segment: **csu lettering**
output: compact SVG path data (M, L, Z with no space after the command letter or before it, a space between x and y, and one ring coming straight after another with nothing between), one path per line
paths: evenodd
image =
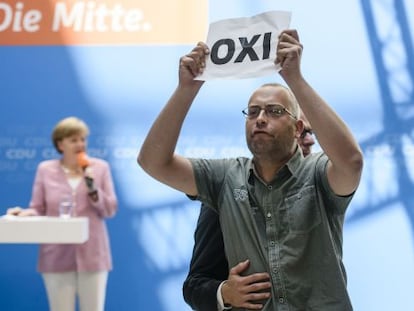
M255 50L254 47L262 35L258 34L254 35L249 41L247 37L239 37L239 43L242 49L237 57L235 58L234 63L242 63L247 55L251 61L255 61L267 59L270 57L271 40L272 32L268 32L263 34L263 38L262 45L263 52L260 59ZM211 49L211 53L210 54L211 60L214 64L221 65L228 63L232 60L236 50L236 43L233 39L228 38L224 39L221 39L214 43ZM219 54L219 50L223 50L223 48L227 50L226 54L221 56Z

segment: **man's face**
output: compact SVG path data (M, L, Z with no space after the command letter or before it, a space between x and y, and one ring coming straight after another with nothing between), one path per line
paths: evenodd
M305 115L301 112L300 119L302 120L303 124L303 130L299 137L297 139L298 143L302 150L302 152L305 157L311 153L312 146L315 144L315 139L313 133L312 128L308 120Z
M273 158L276 160L282 160L289 156L293 152L295 145L295 140L299 133L297 126L297 122L291 115L292 108L290 94L282 87L270 86L266 86L260 88L254 92L250 99L248 107L250 111L256 111L256 114L248 115L246 121L246 140L249 149L255 157L259 157Z

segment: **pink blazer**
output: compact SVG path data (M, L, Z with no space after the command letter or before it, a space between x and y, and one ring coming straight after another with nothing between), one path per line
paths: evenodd
M106 161L96 158L90 158L90 170L100 199L96 202L92 201L87 194L88 190L83 178L74 191L69 184L65 173L58 160L48 160L41 162L38 166L34 182L31 201L29 207L35 209L39 215L54 216L59 216L59 204L62 196L71 194L74 202L72 217L89 217L89 238L84 244L41 244L39 249L38 272L97 271L108 271L112 269L112 260L105 218L113 217L117 210L117 200L109 166Z

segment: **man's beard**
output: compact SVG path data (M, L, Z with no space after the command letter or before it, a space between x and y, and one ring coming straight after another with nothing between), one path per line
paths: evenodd
M291 154L295 140L296 139L286 138L286 135L284 138L280 139L267 140L261 139L250 139L246 142L250 151L256 158L261 159L270 159L277 160L286 158L287 155Z

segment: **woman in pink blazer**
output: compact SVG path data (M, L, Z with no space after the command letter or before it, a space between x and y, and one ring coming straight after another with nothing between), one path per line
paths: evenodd
M59 206L62 201L70 199L72 204L71 217L89 217L89 238L84 244L41 244L39 253L38 270L42 275L45 285L51 311L75 310L77 296L81 311L103 311L104 309L108 272L112 269L112 261L109 240L105 222L105 218L113 217L117 210L117 201L109 165L106 161L96 158L84 158L80 156L86 152L87 140L89 129L83 121L74 117L69 117L60 121L55 127L52 134L53 143L56 149L61 155L60 159L47 160L40 163L37 169L32 192L32 196L29 208L25 209L18 207L9 209L7 213L22 216L38 215L53 216L59 216Z

